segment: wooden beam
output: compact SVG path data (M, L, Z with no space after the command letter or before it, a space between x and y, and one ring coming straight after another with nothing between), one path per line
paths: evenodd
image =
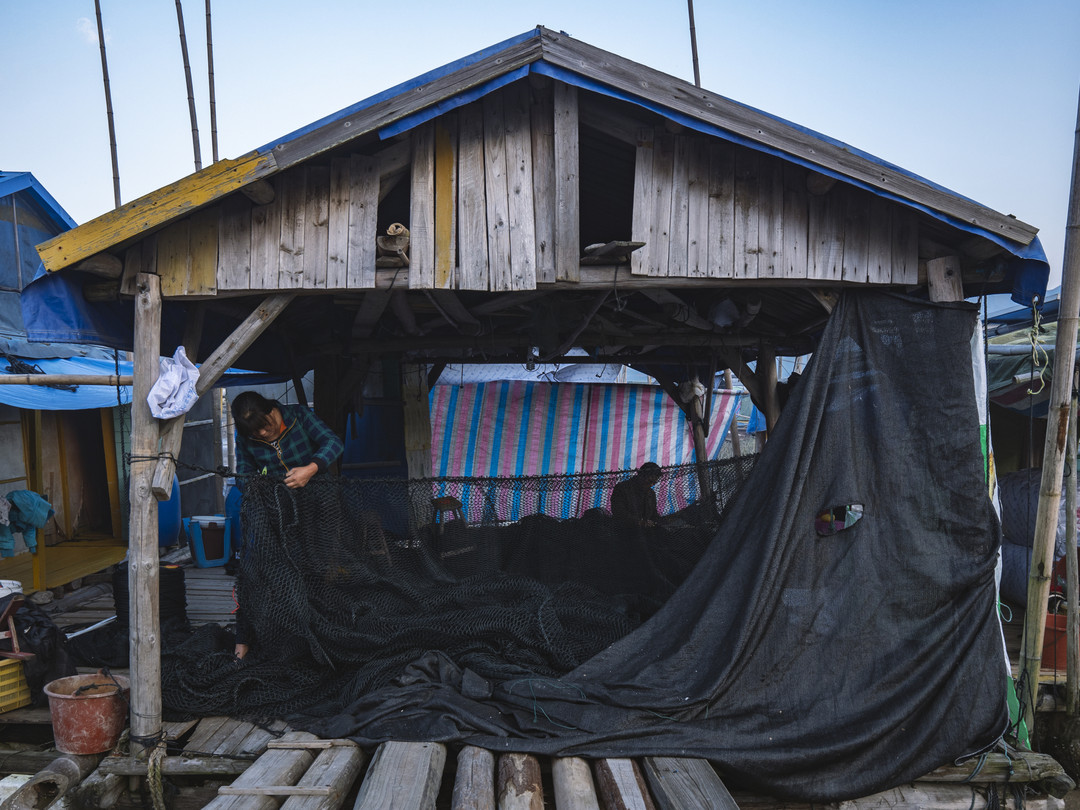
M276 171L274 154L253 152L233 160L224 160L107 213L62 234L38 246L38 252L47 271L52 272L72 265L126 241L143 236L178 217L183 216Z
M131 468L128 573L129 581L130 651L131 690L130 694L132 753L137 757L145 757L154 746L162 728L162 717L159 600L158 500L151 496L154 468L150 462L157 452L158 428L147 401L150 390L159 376L161 307L160 279L157 275L139 274L136 283L134 342L134 387L132 405L132 463Z
M963 300L962 274L959 257L955 256L947 256L942 258L932 259L927 262L929 297L932 302L946 302Z
M762 406L766 419L767 435L772 433L780 414L780 408L777 387L776 355L774 345L763 343L759 349L755 375L758 381L761 393L764 399Z
M213 387L221 377L272 323L294 298L296 293L279 293L267 297L201 365L195 393L200 397ZM161 426L161 454L153 475L152 493L159 500L168 500L175 466L175 459L179 452L183 429L184 417L180 415Z

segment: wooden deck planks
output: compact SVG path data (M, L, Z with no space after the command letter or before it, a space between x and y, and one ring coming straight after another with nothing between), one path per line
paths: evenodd
M710 764L706 760L659 757L646 757L644 761L644 772L659 810L738 810L738 806Z
M446 747L437 743L386 742L379 746L374 756L354 805L354 810L428 810L433 807L439 791L446 758Z

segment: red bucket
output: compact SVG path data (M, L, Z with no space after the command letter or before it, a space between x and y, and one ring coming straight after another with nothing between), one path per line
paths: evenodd
M127 724L129 683L126 677L87 674L67 677L52 681L43 688L49 699L55 746L62 753L84 755L107 752L115 746Z
M1053 669L1064 672L1067 666L1067 614L1048 613L1046 619L1041 665L1042 669Z

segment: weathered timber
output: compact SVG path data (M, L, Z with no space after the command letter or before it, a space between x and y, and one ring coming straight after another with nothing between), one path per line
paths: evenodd
M594 766L598 790L607 810L656 810L638 765L633 760L624 758L612 758L595 761Z
M153 466L149 460L157 453L158 427L146 400L159 375L161 308L160 279L155 275L141 274L137 280L138 293L135 300L134 363L134 386L132 404L132 463L130 500L131 508L128 565L129 591L131 692L130 697L132 746L136 754L145 754L154 743L138 746L135 740L155 740L162 728L160 633L158 606L159 594L158 502L152 493Z
M241 188L254 180L273 172L275 167L273 154L253 152L236 159L224 160L96 218L39 246L39 254L46 269L51 272L71 265L121 243L140 236L180 216Z
M309 749L273 749L266 752L250 767L234 781L230 787L237 788L251 788L269 785L294 785L313 763L314 756ZM237 810L242 807L246 810L277 810L280 803L271 796L246 796L242 798L230 795L220 795L206 806L211 810ZM311 740L317 738L305 732L291 732L283 736L282 740Z
M483 116L484 180L488 247L487 252L488 260L487 275L488 289L501 292L510 290L510 272L511 246L509 230L509 205L507 179L505 107L503 94L492 93L482 99Z
M504 108L509 235L511 248L510 279L509 287L513 290L534 290L536 283L536 249L535 204L530 113L531 100L528 83L518 82L502 90L506 97Z
M947 192L903 171L862 157L841 144L826 142L799 128L684 81L548 29L541 29L544 60L572 71L583 71L601 83L656 103L667 109L710 123L747 140L778 149L798 159L853 178L871 187L883 190L986 229L1023 244L1029 244L1038 230L1023 222Z
M487 215L483 195L465 193L457 196L458 252L457 285L459 289L488 290L488 258ZM461 188L485 188L484 127L483 109L479 101L461 108L459 115L458 164L458 181Z
M168 776L235 776L243 773L250 768L255 760L216 756L215 757L178 755L164 757L160 762L161 774ZM124 776L145 776L147 772L146 762L134 761L124 755L105 758L99 766L99 771L104 774L114 774Z
M273 201L275 197L275 190L273 185L269 181L263 180L255 180L240 188L240 192L254 204L260 206L267 205Z
M474 746L464 746L457 756L455 781L453 790L451 810L495 810L495 757L490 751Z
M408 283L411 288L431 289L434 285L436 229L435 220L436 209L435 198L435 124L430 122L417 128L413 133L413 154L410 201L410 253L408 259L409 272Z
M555 178L554 198L555 214L555 243L554 247L556 278L562 281L576 282L580 274L579 260L581 243L579 213L580 203L579 190L580 156L578 103L577 88L558 82L554 89L554 129L553 133Z
M405 810L426 810L433 807L438 794L446 756L446 748L440 743L427 743L386 742L380 745L374 756L354 805L354 810L383 810L391 806Z
M65 795L95 769L102 755L78 755L66 754L57 758L35 774L27 781L20 786L0 804L1 810L40 810Z
M711 765L706 760L662 757L646 757L643 763L645 775L659 810L738 810L738 806Z
M102 252L89 257L78 264L74 269L83 272L109 279L119 279L123 273L123 261L112 254Z
M128 778L122 775L107 773L99 768L82 780L82 781L71 793L77 807L83 810L107 810L115 805L127 788ZM146 767L144 762L141 773L146 774Z
M948 256L936 259L932 259L927 262L927 268L929 288L929 297L932 302L941 302L958 301L963 299L963 292L960 263L959 258L955 256Z
M333 810L341 806L360 773L365 760L365 753L357 746L341 740L333 740L334 745L322 751L316 758L313 764L299 781L297 787L321 787L326 789L326 794L307 796L293 794L282 806L282 810Z
M574 757L562 758L557 757L552 760L552 774L556 807L560 810L600 810L599 804L589 765L584 759Z
M456 198L458 193L457 178L457 143L458 131L456 117L452 114L436 122L434 133L434 271L433 287L446 290L455 286L453 272L456 262L456 247L457 219Z
M543 788L539 763L535 756L519 753L500 754L497 767L497 793L499 810L544 810Z

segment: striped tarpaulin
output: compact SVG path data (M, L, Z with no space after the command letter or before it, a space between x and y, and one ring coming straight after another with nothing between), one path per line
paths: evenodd
M509 477L635 469L647 460L665 466L695 462L692 434L682 411L660 387L647 385L547 383L520 381L501 381L473 384L436 386L431 393L432 469L436 477ZM706 444L709 459L717 458L733 416L739 393L726 392L713 394L710 430Z

